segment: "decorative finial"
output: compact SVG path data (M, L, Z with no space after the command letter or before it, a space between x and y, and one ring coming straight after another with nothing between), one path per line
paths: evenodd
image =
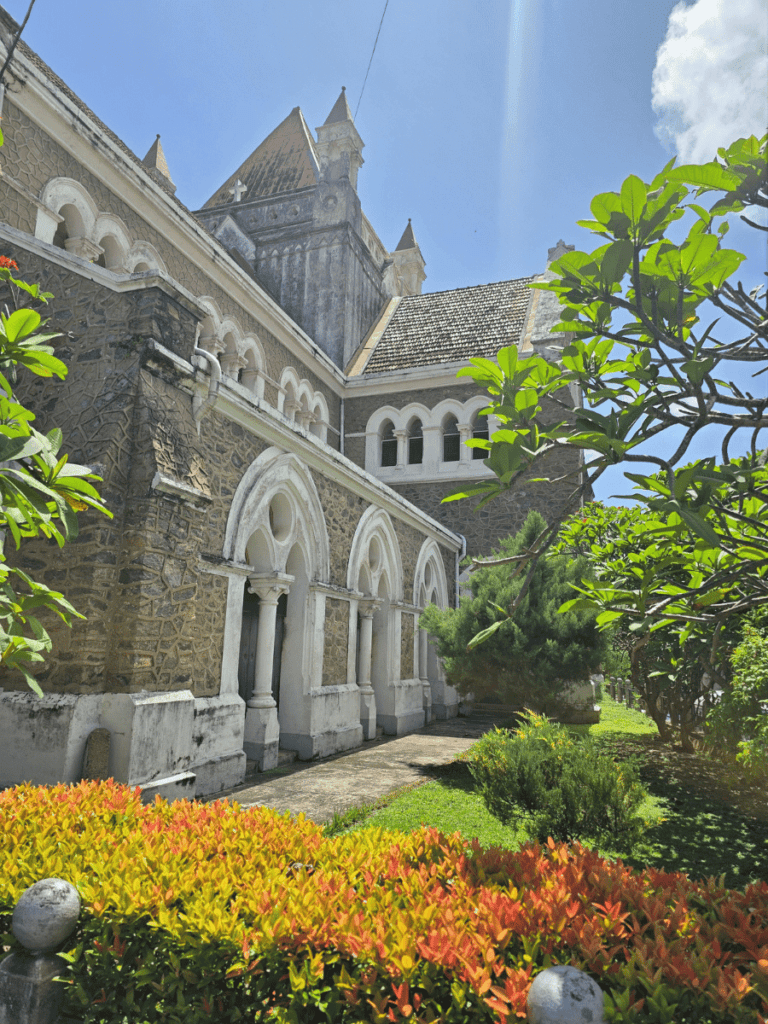
M157 133L156 136L157 140L161 139L160 138L160 133Z
M346 91L346 87L342 85L341 90L342 88L342 92L344 92Z

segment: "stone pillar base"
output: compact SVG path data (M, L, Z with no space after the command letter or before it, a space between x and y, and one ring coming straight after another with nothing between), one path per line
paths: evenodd
M433 720L431 686L428 680L422 678L423 693L424 724L427 725Z
M246 710L243 748L248 758L257 762L258 771L266 771L278 766L279 724L276 706L264 708L254 708L247 705Z
M34 954L23 952L14 952L7 956L0 966L0 1024L18 1024L25 1021L33 1021L37 1024L54 1024L58 1021L62 987L61 983L52 980L62 974L64 962L54 954Z
M376 738L377 712L375 695L372 688L365 690L361 689L360 694L360 719L363 731L363 738L366 740Z

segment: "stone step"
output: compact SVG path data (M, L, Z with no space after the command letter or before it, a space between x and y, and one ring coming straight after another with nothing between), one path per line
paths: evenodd
M278 768L295 762L298 758L298 752L281 748L278 751Z

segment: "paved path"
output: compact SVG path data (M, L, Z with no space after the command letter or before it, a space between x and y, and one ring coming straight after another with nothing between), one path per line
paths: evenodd
M268 772L249 775L241 786L222 794L244 806L262 805L296 814L303 812L305 816L319 823L330 820L335 812L342 812L354 806L372 802L395 789L429 781L435 767L446 764L468 748L495 723L492 716L475 714L471 716L433 723L418 732L397 738L386 738L365 742L362 747L318 761L300 762Z

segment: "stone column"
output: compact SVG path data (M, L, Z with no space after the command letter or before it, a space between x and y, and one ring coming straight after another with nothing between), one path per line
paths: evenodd
M103 253L103 249L98 245L87 238L83 237L74 237L65 239L65 249L72 254L77 256L89 262L96 262Z
M220 363L223 373L227 376L236 380L238 376L238 371L245 366L245 358L236 352L223 352L220 357Z
M397 440L397 460L396 469L404 469L407 463L407 454L406 450L407 438L407 431L403 429L392 431Z
M72 933L76 926L80 911L80 901L77 891L69 882L56 878L48 878L33 884L22 893L13 912L11 929L22 947L5 958L0 966L0 1024L54 1024L58 1021L63 987L54 979L62 973L62 960L54 953Z
M432 719L432 702L431 685L428 674L428 659L429 637L426 629L418 629L419 644L418 649L418 674L422 685L423 695L423 704L425 716L425 724L429 724Z
M241 381L242 385L255 394L257 394L259 387L260 370L250 367L244 367L241 377Z
M301 408L300 403L292 400L284 402L283 413L291 422L295 422L296 414Z
M258 595L260 599L257 638L256 667L253 693L246 703L245 731L243 744L247 757L258 762L260 772L277 766L279 739L279 726L276 703L272 695L272 675L275 645L275 630L277 603L281 595L288 592L294 577L284 574L260 575L249 575L249 592Z
M459 423L457 426L460 436L460 463L468 463L472 461L473 455L473 450L467 447L466 443L472 436L472 426L468 423Z
M376 611L380 607L381 601L376 599L369 598L358 601L358 610L360 617L360 644L358 674L357 680L360 693L360 713L364 739L375 739L377 714L375 695L371 680L372 630L373 617Z

